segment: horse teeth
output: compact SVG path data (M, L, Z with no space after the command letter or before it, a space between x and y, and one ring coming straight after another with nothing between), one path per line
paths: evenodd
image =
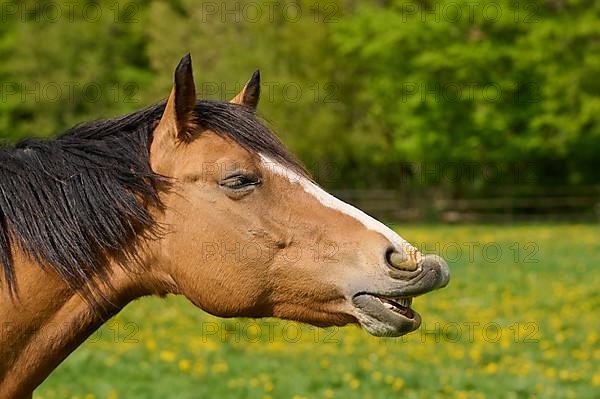
M397 301L401 306L406 307L410 307L410 306L412 303L412 298L400 298Z
M396 311L400 310L398 306L396 306L396 304L403 308L409 308L412 303L412 299L411 297L407 298L395 298L388 300L381 298L376 298L388 309ZM392 302L387 302L390 301Z

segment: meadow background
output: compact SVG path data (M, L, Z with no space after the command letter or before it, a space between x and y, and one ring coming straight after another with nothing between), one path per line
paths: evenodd
M451 262L452 280L447 288L415 299L413 306L424 317L421 329L400 339L382 339L373 337L356 327L319 329L280 320L219 319L201 312L180 298L148 298L135 301L94 335L48 378L33 397L37 399L70 398L265 398L483 398L596 398L600 389L600 296L600 276L596 271L600 258L600 230L594 225L470 226L451 227L411 225L396 228L404 237L424 248L438 248Z
M262 71L261 114L326 189L341 193L351 190L399 190L402 194L387 202L397 210L432 201L473 199L492 204L500 196L511 201L528 198L501 220L535 218L537 224L466 224L462 214L450 213L456 225L443 225L439 213L427 211L411 214L412 224L399 224L401 218L386 218L403 236L429 253L437 253L448 259L453 273L450 287L414 301L425 322L420 330L402 339L376 339L355 327L323 330L275 320L221 320L202 313L180 298L142 299L130 305L67 359L36 392L35 398L186 398L209 397L289 398L337 397L342 398L595 398L600 391L599 294L600 233L597 223L600 213L600 2L589 0L372 0L220 1L8 0L0 2L0 139L9 144L25 137L51 137L83 121L124 114L165 98L171 89L173 68L184 54L191 51L200 98L227 100L236 94L257 67ZM574 206L584 207L586 224L574 224ZM368 199L360 203L378 215L378 205ZM505 204L490 212L504 215ZM539 192L552 192L556 197L539 196ZM572 194L585 191L585 198Z

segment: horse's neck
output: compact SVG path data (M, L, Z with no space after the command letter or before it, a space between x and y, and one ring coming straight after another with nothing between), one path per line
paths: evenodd
M0 374L0 398L16 398L29 397L33 391L46 377L55 368L111 315L98 312L91 308L89 304L50 271L43 271L26 257L16 253L14 257L15 273L18 286L18 296L12 299L5 288L0 290ZM131 300L145 293L137 282L130 279L121 268L112 273L111 284L116 288L106 295L113 305L112 312L114 315Z
M0 398L27 397L32 391L47 375L55 367L85 338L84 334L94 327L94 316L85 308L86 304L52 273L41 271L37 265L31 264L24 257L17 254L14 260L15 272L18 285L18 296L12 299L4 287L0 293L0 356L3 360L0 366Z

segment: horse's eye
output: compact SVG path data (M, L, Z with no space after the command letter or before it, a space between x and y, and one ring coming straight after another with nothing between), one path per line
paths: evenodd
M219 182L219 185L222 187L233 190L241 190L251 188L256 186L260 184L261 182L259 178L254 176L244 175L235 175L226 178Z

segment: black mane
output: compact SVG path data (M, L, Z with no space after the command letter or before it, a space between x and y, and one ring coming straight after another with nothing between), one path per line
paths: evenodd
M93 287L94 278L106 278L105 266L109 258L119 259L124 266L135 260L135 254L128 249L139 234L148 236L158 234L157 226L148 210L149 206L161 207L158 193L169 181L150 170L149 151L153 129L165 109L163 102L124 116L88 123L72 128L54 140L40 139L27 139L11 147L0 148L0 257L6 285L12 295L16 290L11 244L23 251L43 268L52 269L75 290L86 291ZM202 127L231 138L250 151L262 153L301 172L302 168L271 131L260 122L249 108L224 102L198 101L195 110L195 118Z

